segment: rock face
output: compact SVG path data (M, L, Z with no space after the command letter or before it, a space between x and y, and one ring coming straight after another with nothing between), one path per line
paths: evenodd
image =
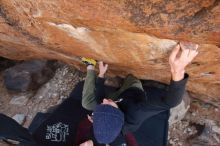
M169 81L170 77L168 61L168 55L173 46L180 40L195 42L200 45L200 54L195 60L187 69L191 77L187 88L192 92L198 93L205 97L204 100L217 103L220 103L220 71L219 67L220 63L220 0L200 0L186 1L182 0L178 1L174 0L167 1L161 0L110 0L92 0L88 1L82 0L73 0L69 1L65 0L56 0L52 1L46 0L42 1L38 0L27 0L23 1L17 0L0 0L0 56L18 60L24 60L42 58L60 60L73 65L80 69L84 68L79 61L79 56L91 57L98 60L102 60L110 65L110 71L109 73L122 76L131 73L142 79L154 79L165 82Z
M41 60L32 60L30 61L26 61L22 63L16 65L12 67L5 70L4 73L4 80L5 86L8 90L18 92L25 92L29 90L33 90L39 88L40 86L48 81L54 75L53 72L55 68L54 63L49 61Z

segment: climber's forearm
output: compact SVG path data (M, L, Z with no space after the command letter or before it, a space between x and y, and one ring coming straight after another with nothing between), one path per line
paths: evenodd
M180 80L176 81L172 79L171 79L169 87L167 91L166 90L166 95L163 101L164 101L165 104L170 108L177 106L182 100L182 98L184 94L187 81L189 77L188 74L185 73L183 76L184 77Z
M95 95L95 85L96 75L95 70L87 70L87 73L86 78L84 84L82 96L82 105L85 109L93 111L95 108L97 104L96 98Z

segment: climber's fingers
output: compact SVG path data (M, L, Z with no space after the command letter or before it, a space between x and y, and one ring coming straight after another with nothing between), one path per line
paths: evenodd
M181 51L180 60L181 60L186 63L189 64L195 57L198 53L198 45L196 44L191 43L187 43L183 42L185 43L180 43L181 49L182 53Z
M189 42L180 42L180 46L182 51L181 58L180 56L181 60L184 60L190 62L193 60L198 53L198 46L199 48L198 44L196 44Z
M190 50L188 56L190 63L198 54L198 44L197 46L196 44L195 49L188 49Z
M179 47L181 48L181 52L180 59L184 60L188 60L188 56L190 52L190 49L187 49L183 47Z
M172 51L169 58L169 62L173 62L177 57L177 53L178 54L180 50L180 46L178 43Z

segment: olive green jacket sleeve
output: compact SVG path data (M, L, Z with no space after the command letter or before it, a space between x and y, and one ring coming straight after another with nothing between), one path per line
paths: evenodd
M97 104L96 98L95 95L95 88L96 74L94 70L88 70L87 73L83 89L82 98L82 105L85 109L93 111L95 108Z

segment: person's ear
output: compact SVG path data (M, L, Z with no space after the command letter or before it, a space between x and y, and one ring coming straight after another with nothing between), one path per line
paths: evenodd
M109 102L108 99L104 98L103 101L104 105L105 104Z
M80 146L94 146L93 141L91 140L89 140L79 145Z
M87 115L88 120L92 123L93 123L93 120L91 116Z

